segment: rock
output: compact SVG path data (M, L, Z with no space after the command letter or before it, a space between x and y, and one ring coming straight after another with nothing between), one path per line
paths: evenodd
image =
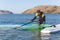
M14 14L12 12L3 10L0 10L0 14Z
M38 11L38 9L46 13L60 13L60 6L52 6L48 5L50 6L37 6L33 8L27 10L22 13L29 13L27 14L35 13L37 9Z

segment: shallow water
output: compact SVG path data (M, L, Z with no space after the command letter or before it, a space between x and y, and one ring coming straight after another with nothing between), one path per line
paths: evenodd
M0 33L0 40L60 40L60 32L55 33L51 34L41 34L40 32L40 35L38 31L29 31L18 29L14 29L2 30L1 28ZM1 13L0 18L0 25L3 24L3 25L8 24L6 25L11 24L15 24L13 25L18 24L23 24L28 22L34 17L34 13L33 15L31 14L24 14L26 15L22 14L18 15L20 14L8 14L2 15ZM46 14L46 23L51 24L60 24L60 14ZM29 16L29 17L28 18L28 16Z

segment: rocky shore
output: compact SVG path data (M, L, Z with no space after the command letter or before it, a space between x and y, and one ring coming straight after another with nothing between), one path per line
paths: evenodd
M0 10L0 14L14 14L12 12L3 10Z
M56 13L60 14L60 6L52 6L48 5L50 6L37 6L35 7L24 11L23 13L31 14L36 12L37 8L38 9L48 14L48 13L55 14L53 13L57 14Z

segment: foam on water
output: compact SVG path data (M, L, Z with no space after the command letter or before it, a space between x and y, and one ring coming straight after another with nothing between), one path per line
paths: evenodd
M16 27L20 27L22 25L0 25L0 30L7 30L12 29Z

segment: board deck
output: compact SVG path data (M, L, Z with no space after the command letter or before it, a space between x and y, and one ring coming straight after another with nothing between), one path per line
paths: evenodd
M56 27L53 26L48 24L43 24L39 26L37 25L39 24L31 24L27 25L21 28L25 30L36 31L40 31L42 33L55 33L60 31L60 24L55 25ZM29 25L30 25L30 26L29 27Z
M40 31L45 28L48 27L52 26L48 24L40 24L42 25L34 24L29 24L21 27L19 28L25 30L36 31Z

